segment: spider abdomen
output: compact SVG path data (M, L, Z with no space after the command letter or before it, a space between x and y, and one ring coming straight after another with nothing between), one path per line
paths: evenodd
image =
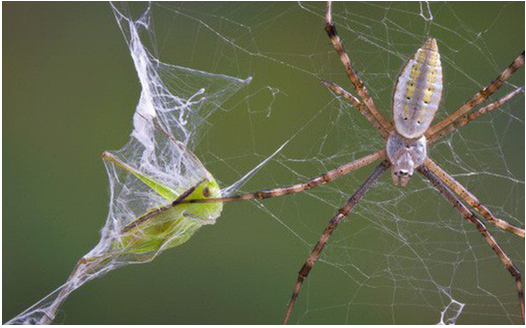
M439 106L442 92L442 70L439 52L435 39L429 38L425 43L408 62L403 68L398 77L393 96L393 115L395 127L398 133L406 138L413 139L422 136L429 127Z

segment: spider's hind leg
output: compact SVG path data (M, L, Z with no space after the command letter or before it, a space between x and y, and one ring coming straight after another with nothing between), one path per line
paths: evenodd
M487 207L483 204L470 192L439 166L434 161L428 157L425 161L423 166L428 170L431 171L438 180L452 190L459 197L481 215L489 222L504 230L512 233L520 237L525 238L525 230L515 226L503 220L496 218Z
M354 208L362 199L367 192L376 182L390 165L388 161L383 161L371 174L359 188L355 192L344 206L338 210L338 213L332 218L320 237L318 242L310 254L307 260L299 271L296 284L291 298L287 307L287 310L282 323L287 324L294 308L295 303L299 295L300 290L304 281L307 277L316 261L326 245L331 235L343 219L350 214Z
M452 191L438 179L436 175L431 172L427 167L423 165L419 168L419 172L423 174L433 185L460 213L468 222L472 223L485 239L488 244L493 250L499 258L502 263L514 279L519 299L523 324L525 320L525 313L524 292L522 286L521 272L519 270L490 233L482 222L478 219L476 215L472 212L456 197Z

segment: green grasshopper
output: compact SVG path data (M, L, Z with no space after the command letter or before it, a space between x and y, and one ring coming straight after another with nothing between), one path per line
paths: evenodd
M110 242L103 237L99 245L78 261L73 271L64 285L8 323L22 323L51 324L55 317L60 306L71 293L86 282L117 267L127 264L149 262L166 249L178 246L189 240L202 225L213 224L222 212L222 202L214 202L203 204L183 203L187 201L221 197L221 191L218 184L211 174L207 171L195 155L173 137L169 136L174 145L179 148L189 161L198 166L203 173L205 177L193 186L186 190L180 188L176 190L160 182L126 163L110 152L103 152L102 159L112 164L130 174L165 200L164 204L150 208L142 214L120 227L110 235ZM124 218L117 218L119 224Z
M143 254L153 252L154 254L161 250L178 246L185 242L204 224L211 223L205 218L218 216L222 210L222 203L211 203L199 205L185 204L179 204L179 202L188 200L220 197L221 193L219 186L211 175L186 191L175 191L152 178L136 170L108 152L103 152L103 159L112 163L131 174L168 201L165 206L151 209L133 221L122 228L120 239L113 243L111 251L121 255Z

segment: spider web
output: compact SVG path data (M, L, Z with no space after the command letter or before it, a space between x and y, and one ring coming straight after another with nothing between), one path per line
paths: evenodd
M286 140L288 145L258 174L238 191L251 191L297 183L376 150L384 145L380 137L349 104L331 95L319 83L320 79L332 80L351 90L343 69L323 30L324 5L318 3L264 4L181 5L159 4L163 12L172 15L176 25L189 33L184 65L241 76L250 75L254 77L244 99L232 104L226 119L249 122L248 126L230 133L232 141L222 147L213 142L214 130L200 149L211 170L217 173L225 171L246 172L253 162L263 160ZM293 319L299 323L519 323L520 314L515 287L512 279L477 231L467 222L418 175L406 189L396 189L385 176L348 219L335 232L303 291ZM442 56L445 78L445 92L437 120L444 118L500 73L524 49L523 34L507 39L501 28L522 30L524 20L523 5L509 4L476 6L439 3L345 3L335 3L335 22L356 69L384 115L389 117L393 84L401 67L428 36L437 37ZM502 108L443 140L431 148L430 155L457 179L489 206L496 216L523 227L524 207L524 99L521 95ZM280 302L286 304L297 271L318 239L328 220L371 171L370 167L332 184L298 195L262 202L255 205L293 240L294 250L289 250L288 280ZM524 241L489 225L490 230L518 266L524 271ZM523 85L524 74L522 69L492 99ZM225 186L243 174L218 174ZM220 120L213 122L221 132Z
M198 102L186 116L165 115L165 126L195 154L219 182L225 194L234 194L298 183L377 150L386 144L351 105L331 94L318 82L322 79L332 80L352 91L343 68L323 30L324 5L320 3L154 3L148 8L154 20L140 23L149 52L146 56L129 44L134 59L147 58L160 66L156 75L138 73L142 86L159 96L155 108L173 108L175 98ZM303 288L292 319L295 323L368 323L520 323L520 312L514 282L480 234L417 174L405 189L394 188L387 173L335 232ZM334 20L356 70L385 117L390 117L392 88L401 67L428 36L438 38L445 79L443 101L436 120L444 118L500 73L524 48L524 5L520 3L465 4L443 3L374 3L334 3ZM228 272L228 279L247 287L223 298L246 310L233 320L255 322L245 315L262 312L264 322L276 323L283 313L299 269L329 220L372 170L370 166L330 184L296 195L247 204L229 204L219 220L225 224L212 227L219 232L193 242L205 246L222 242L222 262L239 258L250 264ZM521 94L499 109L440 141L430 149L430 156L484 202L496 216L518 226L524 227L524 98ZM488 228L518 267L524 272L524 240L486 224ZM519 70L492 100L524 84L524 69ZM144 13L144 6L133 4L126 14L135 19ZM198 320L219 322L211 313L200 311ZM136 200L141 208L156 200L152 195ZM123 150L138 161L137 144ZM177 175L169 183L191 185L190 181ZM220 304L220 296L211 292L206 298L213 304ZM205 87L213 97L199 105ZM111 183L119 182L118 173L109 170ZM189 257L207 257L195 249ZM179 97L169 97L158 90L168 90ZM226 233L233 241L231 247L224 243ZM165 162L182 159L180 152ZM183 296L187 310L194 304ZM124 263L146 262L151 258ZM138 108L148 108L148 104L140 103ZM227 270L219 265L212 270ZM123 209L135 208L136 202Z

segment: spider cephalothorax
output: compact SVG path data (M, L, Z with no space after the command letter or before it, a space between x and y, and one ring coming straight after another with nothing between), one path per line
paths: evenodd
M393 184L396 186L400 183L401 187L405 187L412 176L415 169L421 166L427 156L427 142L424 135L417 139L408 139L393 131L388 140L386 149L387 151L387 155L391 163Z

